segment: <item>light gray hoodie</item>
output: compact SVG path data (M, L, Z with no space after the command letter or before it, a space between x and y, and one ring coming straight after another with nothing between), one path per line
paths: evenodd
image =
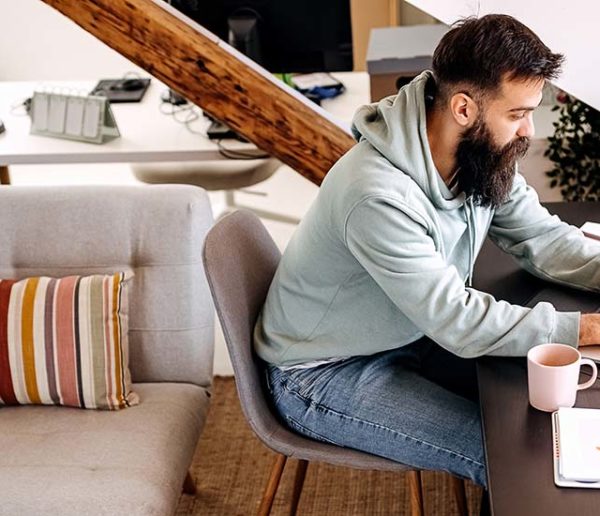
M560 283L600 291L600 246L584 238L580 230L564 223L540 206L537 195L517 172L509 199L496 210L476 206L462 194L453 197L434 167L426 132L425 84L431 73L426 71L395 95L359 109L353 120L353 132L359 142L333 166L323 182L317 198L296 231L283 256L255 330L255 349L261 358L277 365L292 365L315 360L371 354L408 344L426 335L446 349L464 358L485 355L523 356L534 345L553 341L577 346L580 313L557 312L550 303L539 303L533 309L512 305L469 287L474 262L486 235L533 274Z

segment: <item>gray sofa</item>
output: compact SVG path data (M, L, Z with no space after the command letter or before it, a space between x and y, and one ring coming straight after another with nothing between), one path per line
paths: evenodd
M0 406L0 515L161 515L174 513L208 409L213 364L213 306L201 262L203 239L213 220L208 199L204 191L192 186L77 187L28 187L0 186L0 278L19 278L41 275L60 277L75 274L107 273L130 270L134 273L129 289L129 313L130 370L141 404L119 411L102 411L50 406Z

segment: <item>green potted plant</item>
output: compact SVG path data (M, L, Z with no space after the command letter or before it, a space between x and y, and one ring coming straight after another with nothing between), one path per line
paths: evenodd
M557 96L557 105L553 106L553 111L559 110L559 120L553 124L555 128L554 135L548 138L549 146L544 154L553 162L553 169L545 173L550 179L550 188L559 187L564 200L569 201L600 201L600 112L561 91Z

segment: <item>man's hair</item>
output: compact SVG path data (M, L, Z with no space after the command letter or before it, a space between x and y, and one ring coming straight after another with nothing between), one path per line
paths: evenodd
M498 93L503 79L529 81L555 78L559 75L564 56L550 51L534 32L510 15L491 14L480 18L469 17L456 23L443 37L434 52L432 66L436 84L436 101L444 102L460 88L468 87L470 95L485 97Z

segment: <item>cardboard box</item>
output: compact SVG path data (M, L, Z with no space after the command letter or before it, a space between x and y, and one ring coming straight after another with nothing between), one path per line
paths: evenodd
M367 58L367 70L370 77L371 101L377 101L384 97L398 93L398 89L424 70L431 68L432 56L437 45L445 33L449 30L447 26L441 24L381 28L371 29Z

